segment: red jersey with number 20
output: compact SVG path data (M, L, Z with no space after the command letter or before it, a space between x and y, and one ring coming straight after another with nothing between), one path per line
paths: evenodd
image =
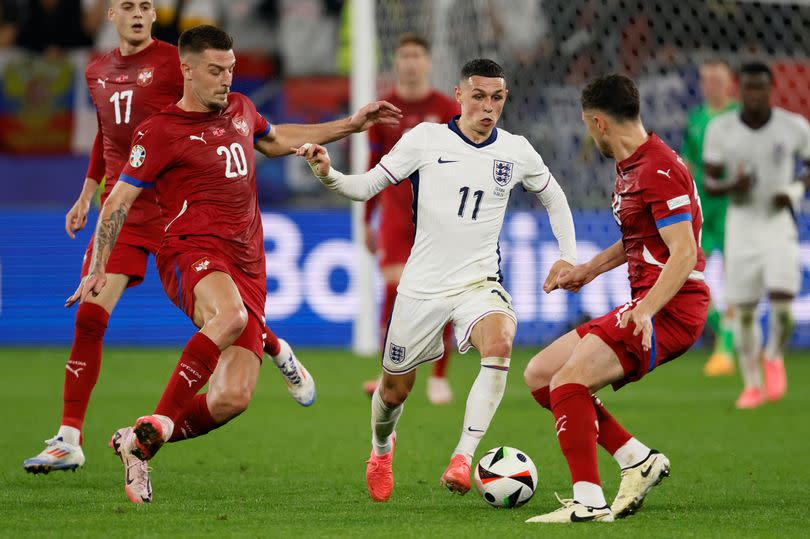
M615 188L612 197L612 207L614 216L621 229L623 245L628 263L628 273L634 297L640 292L653 286L669 256L669 250L659 233L659 229L683 221L690 221L697 245L697 261L682 291L705 287L704 281L705 257L700 247L702 216L699 197L693 180L683 160L655 134L651 133L647 141L643 144L628 158L617 163Z
M123 56L117 48L93 61L86 69L85 76L89 91L97 111L98 131L94 144L87 176L99 182L106 175L102 202L107 198L128 159L135 127L151 115L178 101L183 95L183 83L177 47L155 39L147 48L133 55ZM160 214L153 191L140 196L129 212L124 230L158 245L165 223Z
M173 105L154 115L138 126L128 162L119 179L141 188L155 188L160 209L168 218L162 245L196 236L216 239L227 257L243 270L252 274L263 275L265 262L262 228L256 189L254 142L270 131L270 124L257 112L253 103L241 93L229 93L227 107L220 112L187 112Z

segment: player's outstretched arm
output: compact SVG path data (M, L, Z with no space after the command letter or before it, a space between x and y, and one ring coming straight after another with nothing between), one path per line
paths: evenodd
M101 210L96 227L91 261L87 277L83 279L74 294L66 300L65 306L69 307L78 301L83 301L90 295L96 296L100 293L106 283L106 275L105 268L130 208L143 189L119 180L112 190Z
M290 149L295 155L306 159L313 173L323 185L347 198L357 201L367 201L392 183L387 176L378 166L364 174L346 175L336 170L331 167L331 160L326 149L321 145L306 143L300 147Z
M573 268L577 261L576 234L572 214L564 192L552 175L542 191L537 193L537 197L546 208L553 233L558 242L560 250L560 258L552 266L546 278L543 286L544 292L548 293L560 287L558 283L558 279L561 272Z
M697 259L697 247L691 220L676 223L659 229L660 234L669 251L669 257L655 283L646 296L631 310L625 311L620 322L620 327L624 328L631 322L635 324L634 335L642 334L642 345L645 350L649 350L651 346L652 330L652 317L671 300L674 295L679 291L688 278L690 273L694 270Z
M291 149L300 147L306 143L324 144L341 139L351 134L367 130L373 125L377 124L394 125L398 124L402 116L401 110L386 101L377 101L366 105L350 117L335 121L312 125L284 124L273 126L267 134L255 144L255 148L268 157L273 157L287 155L294 153Z
M569 269L563 269L559 274L557 280L557 287L573 292L577 292L584 286L601 274L611 270L626 262L626 255L621 239L595 256L589 261L585 263L576 265Z

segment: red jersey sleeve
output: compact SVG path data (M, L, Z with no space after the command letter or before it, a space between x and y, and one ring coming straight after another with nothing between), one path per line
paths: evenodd
M169 161L170 145L163 135L161 130L147 122L136 129L129 157L118 180L140 188L154 188L156 180L166 167Z
M102 136L100 120L97 115L98 128L90 154L90 158L88 168L86 174L86 178L90 178L100 183L105 174L105 167L106 165L103 154L103 136Z
M679 163L670 163L665 169L652 166L644 172L644 181L645 187L643 197L651 211L653 218L658 229L683 221L692 221L694 197L694 184L684 166Z

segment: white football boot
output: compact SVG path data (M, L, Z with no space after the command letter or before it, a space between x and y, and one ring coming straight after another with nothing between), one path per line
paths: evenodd
M74 471L83 466L85 459L81 446L72 444L65 442L61 436L57 436L53 438L45 441L47 445L45 449L35 457L30 458L25 460L23 466L28 473L38 474L42 473L45 474L55 470L70 470Z
M125 427L117 430L108 444L120 459L124 467L125 475L124 489L131 502L140 504L152 502L152 489L149 477L149 470L147 462L141 460L131 453L135 443L135 436L132 427Z
M277 356L271 356L274 362L283 376L289 392L293 399L301 405L306 407L312 405L316 398L316 389L314 380L310 374L300 361L296 357L289 344L283 339L279 339L280 346L281 350Z
M618 492L611 506L611 510L616 518L622 518L631 515L640 509L646 497L654 486L658 485L664 478L670 476L670 462L665 455L652 449L648 456L641 462L631 467L621 469L621 481Z
M549 513L533 517L525 521L528 523L569 523L592 522L613 522L614 518L610 508L606 506L600 508L596 508L584 505L572 499L562 499L556 494L558 500L563 506L556 510Z
M441 405L450 403L453 398L452 390L446 378L444 377L440 377L430 376L427 381L427 397L430 402L435 405Z

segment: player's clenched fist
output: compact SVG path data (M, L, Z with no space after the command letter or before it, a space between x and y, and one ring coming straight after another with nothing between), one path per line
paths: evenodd
M304 157L315 175L321 179L327 176L331 167L331 160L325 147L315 144L306 143L299 148L292 148L296 156Z
M82 198L79 198L66 215L65 228L68 235L71 239L75 239L75 232L84 228L87 222L87 215L89 211L90 202Z
M556 283L556 287L573 292L578 292L580 288L591 281L595 277L589 268L587 264L580 264L575 266L570 266L561 268L557 275ZM549 277L552 276L550 272Z
M543 287L544 292L548 294L555 289L562 288L559 284L559 277L563 272L568 271L574 267L572 264L563 260L557 260L550 269L546 279L545 280Z

